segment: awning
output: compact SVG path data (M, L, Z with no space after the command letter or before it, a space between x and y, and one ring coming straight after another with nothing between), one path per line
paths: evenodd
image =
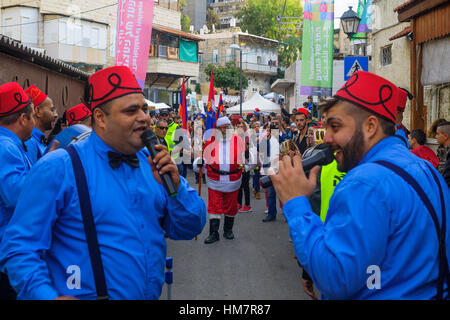
M170 28L157 25L153 25L152 28L153 29L163 32L169 33L173 35L181 36L181 37L193 40L200 41L204 41L204 38L203 38L199 36L184 32L183 31Z
M295 81L291 80L283 79L278 79L271 85L271 89L274 90L285 90L295 85Z
M411 32L411 27L409 26L405 28L400 32L389 38L390 41L392 41L399 38L406 36Z

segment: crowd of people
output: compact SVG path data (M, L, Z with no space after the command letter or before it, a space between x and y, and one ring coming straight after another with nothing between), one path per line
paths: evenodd
M16 83L0 85L0 180L0 290L2 299L156 299L160 296L164 277L165 237L178 240L194 238L201 233L209 217L209 235L203 242L209 245L220 240L219 229L223 218L223 237L232 241L236 213L252 212L251 195L259 201L263 189L267 207L264 223L276 221L279 203L289 227L298 262L303 269L303 289L313 299L317 299L313 289L315 284L324 298L382 299L387 298L442 298L450 287L448 240L450 231L445 223L450 211L450 122L440 119L434 122L427 134L421 129L408 130L401 122L409 92L376 75L359 71L333 97L314 104L312 97L291 114L282 105L280 113L263 113L258 108L244 116L228 116L225 109L217 118L212 133L207 131L205 114L191 114L184 125L182 117L172 110L150 111L135 79L128 67L111 67L98 71L89 78L83 103L68 109L59 118L52 99L34 85L24 90ZM301 161L322 149L325 145L332 146L335 158L330 164L304 172ZM89 129L90 134L76 143L64 145L58 135L75 124ZM371 265L383 270L383 290L372 290L364 279ZM157 155L151 158L140 137L146 130L152 130L158 139ZM207 205L185 179L190 169L194 171L196 184L206 184L208 195ZM174 197L169 196L160 177L168 174L177 191ZM390 97L378 102L380 90L387 87L392 91ZM427 146L427 138L435 138L439 145L437 153ZM262 189L261 180L268 175L273 184ZM120 79L118 86L110 82L111 76ZM75 280L69 283L66 275L72 272Z

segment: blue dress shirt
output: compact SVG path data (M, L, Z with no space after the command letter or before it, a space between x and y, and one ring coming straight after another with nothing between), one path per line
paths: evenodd
M12 215L25 179L31 168L31 162L26 152L22 142L16 134L8 129L0 126L0 157L1 161L0 170L0 240L2 237L5 229Z
M171 239L191 239L202 231L206 221L206 208L204 202L182 177L176 197L169 197L163 186L154 179L146 154L142 151L138 152L140 167L134 169L124 163L117 169L112 169L108 162L107 151L114 151L93 132L88 138L75 144L85 171L104 269L108 294L111 299L156 299L160 296L164 279L164 270L166 251L164 230ZM84 299L96 299L96 290L82 220L72 164L68 153L62 148L45 155L32 169L0 248L0 266L8 273L11 284L18 293L18 299L53 299L61 295L69 295ZM79 270L81 276L77 285L74 270Z
M324 297L331 299L429 299L436 295L439 264L437 234L430 214L416 192L400 176L386 168L372 162L379 160L384 160L400 166L414 177L428 196L436 211L441 224L441 206L438 188L426 162L412 154L398 137L394 136L383 139L377 144L363 157L358 166L349 171L336 188L331 199L325 225L311 209L308 199L303 196L288 200L283 207L290 228L290 232L298 259L310 275ZM441 176L438 174L444 194L447 221L450 221L450 192ZM380 288L371 286L374 274L373 266L379 267ZM446 229L447 257L450 257L449 237L450 233L450 222Z
M32 133L32 137L24 143L27 149L27 152L31 161L33 164L35 163L44 155L46 148L45 144L43 143L43 139L45 139L45 135L40 130L35 127L34 126Z

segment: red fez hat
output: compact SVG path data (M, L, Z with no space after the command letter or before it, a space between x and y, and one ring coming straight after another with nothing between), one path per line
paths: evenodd
M348 101L358 106L387 120L395 123L400 89L391 82L373 73L362 71L358 71L353 74L351 78L347 81L341 89L336 92L335 97Z
M34 107L36 107L40 105L47 97L48 96L35 86L33 85L32 85L26 89L25 92L31 99L33 101Z
M259 112L261 110L259 108L255 108L255 112Z
M0 117L8 116L22 109L28 105L31 101L30 99L20 85L16 82L10 82L0 86Z
M303 108L299 108L298 110L297 108L297 112L303 113L306 117L307 119L309 115L309 111L307 109Z
M89 77L85 92L85 101L87 106L92 110L101 105L114 99L130 94L139 93L144 94L131 70L125 66L113 66L100 70Z
M79 104L67 110L66 115L67 120L69 126L75 124L80 121L82 121L89 117L92 113L89 109L88 107L83 104Z

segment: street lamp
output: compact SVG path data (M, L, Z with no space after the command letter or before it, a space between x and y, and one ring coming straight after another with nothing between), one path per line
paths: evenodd
M239 45L235 44L233 44L228 48L238 50L240 51L240 77L239 81L240 89L240 115L242 118L242 49Z
M354 36L357 32L361 19L362 18L359 18L356 12L352 10L352 6L349 6L349 10L343 13L343 14L340 19L341 21L343 32L347 35L349 39L367 40L367 37L354 37ZM366 48L364 45L364 57L366 54Z

